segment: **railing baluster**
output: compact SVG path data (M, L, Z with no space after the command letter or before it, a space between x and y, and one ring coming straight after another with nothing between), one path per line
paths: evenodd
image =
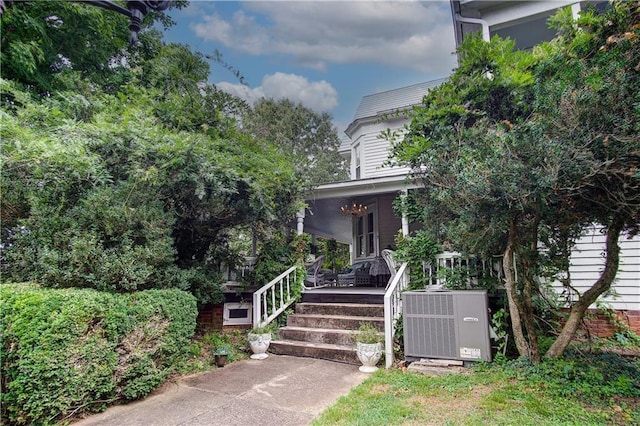
M253 296L254 312L253 327L260 327L268 325L274 319L290 306L295 300L292 294L292 288L294 283L297 283L296 276L297 267L293 266L276 278L255 292ZM270 299L272 307L269 311L267 303ZM280 291L280 295L276 297L276 291ZM278 306L275 301L280 301ZM285 286L287 291L285 296ZM293 282L291 280L293 276Z
M384 296L384 311L385 357L386 367L388 368L392 366L394 360L393 349L393 339L395 332L395 322L399 316L402 308L401 292L407 287L408 267L408 263L403 263L399 268L397 273L389 285Z

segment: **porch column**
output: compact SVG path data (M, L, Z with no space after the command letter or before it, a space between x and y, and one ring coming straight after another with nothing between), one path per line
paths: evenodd
M297 235L302 235L304 231L304 225L305 211L303 207L303 209L296 213L297 225Z
M409 222L407 214L405 210L407 209L403 209L401 222L402 220L402 235L406 237L407 236L409 235ZM407 204L406 203L406 199L408 195L408 190L404 189L402 194L403 200L403 205Z

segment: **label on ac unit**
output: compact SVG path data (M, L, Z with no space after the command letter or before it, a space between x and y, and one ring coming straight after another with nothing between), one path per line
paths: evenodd
M460 357L463 358L476 359L480 359L481 357L481 349L479 348L474 348L460 347Z

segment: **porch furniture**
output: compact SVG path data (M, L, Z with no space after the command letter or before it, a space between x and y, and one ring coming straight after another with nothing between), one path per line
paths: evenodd
M382 283L385 287L391 275L388 265L382 256L377 256L372 260L370 269L369 270L369 274L371 277L370 283L376 287L380 286Z
M321 269L322 264L324 261L325 256L321 255L316 258L312 263L306 265L307 276L304 284L306 288L318 288L326 285L324 275Z
M398 269L398 265L396 263L394 259L394 251L389 249L384 249L381 253L382 257L386 264L390 273L390 277L386 285L388 285L394 278L396 274Z
M356 262L337 275L338 286L365 286L369 285L370 281L369 271L370 267L370 261L364 261L360 262Z
M320 288L326 286L337 285L338 275L329 269L321 268L326 256L322 255L315 259L313 262L306 265L307 277L305 280L305 288Z
M366 287L370 285L371 283L371 277L369 273L369 269L367 268L362 268L355 271L355 275L354 286Z

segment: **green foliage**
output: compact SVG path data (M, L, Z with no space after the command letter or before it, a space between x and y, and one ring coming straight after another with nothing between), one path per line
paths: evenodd
M107 86L126 73L124 67L114 66L125 55L130 67L135 61L128 44L129 33L127 16L79 2L30 1L26 2L9 2L0 22L2 26L1 46L2 78L11 79L32 87L38 94L63 89L71 89L78 86L86 86L86 81ZM154 21L159 21L167 27L173 24L165 13L151 13L144 22L143 27L153 26ZM182 1L172 2L172 8L182 8L187 2ZM141 33L141 40L146 37Z
M338 152L340 141L337 131L332 124L330 115L317 113L305 107L301 104L294 104L286 99L277 100L269 99L262 99L253 106L242 118L243 131L258 140L259 144L272 147L279 152L288 156L293 161L297 172L307 187L315 186L322 183L340 181L347 179L347 174L345 161Z
M118 400L126 401L143 397L165 380L175 366L185 355L184 350L195 330L196 306L195 299L187 293L177 290L151 290L128 295L117 295L89 290L68 289L64 290L43 289L28 284L0 285L2 321L2 419L15 424L48 424L67 415L104 409L104 404Z
M295 260L297 265L304 265L305 260L310 253L311 247L311 234L304 234L294 236L290 244L292 250L292 254Z
M249 285L259 287L265 285L294 265L298 266L299 270L297 274L300 284L304 279L304 274L303 261L309 253L310 245L310 235L304 234L301 236L294 236L289 242L283 233L276 232L262 242L259 248L259 252L254 269L248 275Z
M367 344L373 344L382 342L383 338L382 334L372 323L368 322L362 322L359 327L358 330L353 332L353 337L356 342Z
M640 83L638 64L640 48L640 10L635 2L616 2L603 16L589 10L578 21L579 32L565 10L552 21L561 29L561 37L528 51L514 51L514 42L494 37L487 43L478 36L466 38L459 48L460 64L449 80L425 95L422 106L415 108L407 135L393 144L394 160L414 170L414 177L424 188L416 194L415 210L427 219L426 227L433 233L435 240L454 250L487 258L499 253L514 257L518 275L508 273L504 284L523 321L512 324L521 355L536 358L535 295L544 291L542 282L557 279L568 266L568 254L584 228L595 222L604 225L615 241L623 232L636 233L639 227L640 158L637 154L637 142L640 137ZM573 298L587 306L609 288L615 276L615 266L609 265L603 280L596 281L587 298ZM453 271L459 277L465 271Z
M496 352L494 356L494 360L499 363L506 361L505 355L506 351L508 336L508 312L504 308L500 308L491 315L491 326L497 337L495 340L496 342Z
M410 289L419 289L424 288L430 284L428 277L424 273L423 264L435 264L435 255L441 252L440 246L434 242L428 231L421 230L413 232L413 235L405 237L399 234L397 235L396 240L397 249L394 254L398 261L403 262L408 262L411 274L410 279Z
M613 353L586 354L568 351L564 359L548 359L540 364L534 364L525 359L514 360L504 365L504 370L511 375L537 385L542 385L546 392L558 397L574 397L589 403L600 404L609 402L611 397L634 398L640 397L640 367L638 363Z
M331 239L317 238L317 255L325 255L325 259L322 267L334 271L340 271L350 265L350 255L349 246L346 244L337 242L335 239Z
M363 424L372 425L409 424L476 425L480 424L568 425L635 424L640 418L633 411L637 405L628 392L630 381L622 379L623 384L611 385L597 379L593 381L593 385L598 382L609 389L606 394L616 389L610 398L596 399L561 389L562 378L575 373L575 365L559 363L540 374L536 370L531 378L528 373L536 366L526 362L527 367L507 365L481 364L467 374L449 374L438 376L429 376L407 372L399 369L379 370L336 402L313 421L313 425L348 425ZM638 363L626 362L621 371L628 371L632 376L637 374ZM573 377L578 380L592 380L580 375Z
M222 263L232 263L236 255L227 250L230 231L238 227L267 230L293 217L301 194L292 167L284 162L284 157L274 152L268 156L253 149L253 142L228 131L223 140L198 133L168 130L153 116L154 92L137 89L130 95L103 95L84 98L82 115L88 121L78 122L77 98L64 93L42 101L35 99L3 79L2 87L11 112L2 116L2 208L4 280L22 281L35 280L54 287L88 287L119 292L153 288L176 287L191 291L201 303L215 302L221 298L219 268Z
M614 328L615 332L613 338L623 347L640 347L640 336L632 330L628 323L621 320L613 309L604 303L600 302L596 304L596 305L600 311Z

